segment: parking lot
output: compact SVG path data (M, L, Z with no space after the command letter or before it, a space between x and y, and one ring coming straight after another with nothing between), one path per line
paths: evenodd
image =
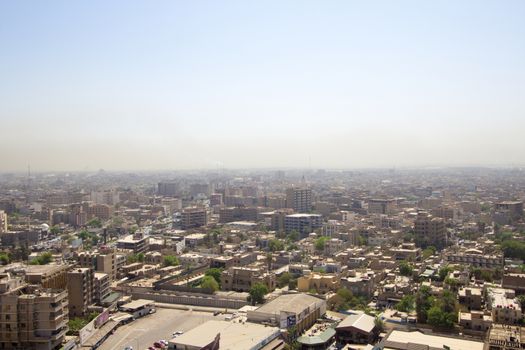
M146 316L128 324L118 328L113 335L109 336L103 344L97 349L106 350L121 350L130 345L135 350L143 350L153 345L153 343L161 339L170 340L173 332L178 330L187 331L205 322L214 318L212 313L206 312L170 309L157 308L156 313Z

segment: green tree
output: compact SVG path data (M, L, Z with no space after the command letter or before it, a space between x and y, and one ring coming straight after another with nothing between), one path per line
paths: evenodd
M422 286L416 294L416 310L418 322L422 323L426 323L427 319L427 311L431 308L432 304L431 291L430 287L426 286Z
M413 268L412 267L409 263L405 261L401 261L399 265L399 267L400 275L405 276L412 276L413 272Z
M279 288L283 288L285 286L289 285L291 279L293 279L293 276L288 272L284 272L279 276L277 280L277 284Z
M60 230L58 226L55 225L51 227L49 231L51 234L56 235L60 232Z
M435 254L436 250L437 249L433 246L428 246L430 247L425 248L422 252L423 259L426 259L431 256Z
M444 328L452 328L454 325L455 316L454 313L445 311L438 306L432 306L427 313L427 319L429 324L435 327Z
M9 254L4 253L0 253L0 264L5 265L9 264L10 260L9 256L7 255Z
M131 254L126 257L126 260L129 265L130 264L138 262L138 258L136 254Z
M287 240L291 242L294 242L299 240L300 236L298 231L294 230L292 230L287 236Z
M163 265L167 267L168 266L175 266L179 265L179 261L177 257L173 255L165 255L163 261Z
M439 281L444 281L447 276L452 270L452 269L449 265L445 266L440 269L439 268L438 277Z
M409 313L414 310L415 306L415 296L410 294L406 294L408 295L403 296L401 300L396 304L395 308L400 311Z
M268 242L268 247L271 252L280 251L284 250L284 243L281 241L277 239L273 239Z
M205 276L210 276L214 278L215 280L219 285L220 286L221 281L222 269L218 268L210 268L205 272Z
M519 303L520 303L522 310L525 309L525 295L521 295L517 297Z
M264 296L269 292L267 287L265 284L259 283L255 283L251 288L249 291L249 301L254 305L258 303L263 303L264 301Z
M210 276L204 276L201 282L200 287L204 289L209 289L213 291L214 292L218 290L219 290L219 284L215 279L214 277Z
M316 250L319 251L324 251L326 243L326 242L328 239L328 237L324 236L323 236L316 239L314 245Z
M88 221L87 225L88 227L97 228L101 228L102 226L101 220L98 218L94 218L89 221Z
M376 317L374 321L374 324L377 329L381 332L383 332L385 328L385 326L384 322L381 318L377 317Z
M139 253L138 255L137 253L137 258L138 262L144 262L145 258L145 255L143 253Z
M514 258L525 260L525 243L523 242L518 241L516 240L510 239L502 242L501 247L504 253L505 257Z

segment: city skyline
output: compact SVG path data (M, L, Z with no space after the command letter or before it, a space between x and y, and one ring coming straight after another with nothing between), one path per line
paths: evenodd
M332 2L290 2L241 2L211 3L143 2L38 3L3 2L0 6L0 40L4 49L0 59L1 137L0 170L25 172L29 163L35 171L126 170L245 168L373 168L453 166L522 166L525 162L523 137L525 105L521 102L525 84L524 6L523 2L465 1L460 3L382 2L376 3Z

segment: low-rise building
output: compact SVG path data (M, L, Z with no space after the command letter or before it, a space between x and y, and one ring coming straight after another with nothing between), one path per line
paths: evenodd
M488 308L492 313L493 322L502 324L513 325L518 324L521 320L523 316L520 303L517 300L514 290L498 288L491 288L493 287L487 289L486 293L487 297L486 303Z
M379 335L379 330L375 324L375 318L364 313L361 314L351 315L342 320L336 327L336 339L339 344L372 344Z
M266 268L252 267L233 267L222 272L221 277L221 289L227 291L231 291L248 292L254 284L259 283L266 285L269 291L273 291L276 286L276 278L274 273L266 272Z
M308 275L304 276L298 278L297 283L297 289L301 292L307 292L314 289L317 293L323 294L329 292L335 292L340 286L339 276L333 275L324 275L313 273Z

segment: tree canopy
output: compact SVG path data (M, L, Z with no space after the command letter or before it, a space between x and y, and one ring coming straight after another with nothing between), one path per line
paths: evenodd
M255 283L251 288L249 292L249 302L250 300L253 306L257 303L263 303L264 301L264 296L269 292L267 287L265 284L259 283Z

